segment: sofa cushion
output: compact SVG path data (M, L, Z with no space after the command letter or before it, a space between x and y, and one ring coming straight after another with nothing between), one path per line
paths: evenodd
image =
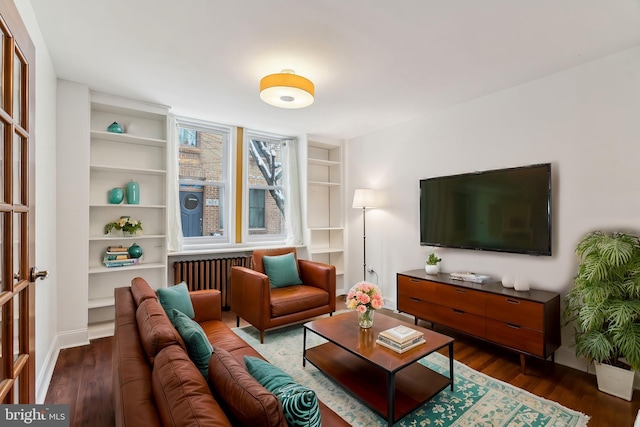
M298 313L318 307L329 305L329 293L322 289L310 286L299 285L280 288L271 289L271 315L273 318L289 314Z
M168 426L194 426L227 427L232 425L222 409L213 397L206 381L195 367L184 350L177 346L172 346L159 351L155 361L152 376L152 385L154 396L163 425Z
M206 379L207 376L209 360L213 350L211 344L202 328L199 324L188 318L189 317L176 309L172 309L172 322L185 343L186 349L190 358Z
M172 317L172 309L176 309L185 314L191 319L195 318L195 314L187 286L185 282L178 283L179 284L165 288L160 288L157 292L159 301L169 317Z
M131 285L131 293L135 301L136 306L139 306L141 302L147 299L156 299L157 297L156 291L142 278L137 277L132 280Z
M160 350L168 346L177 344L184 348L184 343L174 327L169 320L162 307L158 301L154 299L146 299L141 303L136 312L137 325L139 330L143 347L150 362L153 363L154 358Z
M232 420L234 425L249 426L277 426L286 427L287 423L282 412L278 399L255 380L233 356L223 349L215 347L209 363L209 382L219 401Z
M289 426L294 426L319 427L322 425L319 404L317 397L314 391L297 383L294 379L277 367L261 359L245 355L244 359L248 372L260 383L268 390L275 394L281 402L282 409Z
M264 266L266 275L269 277L271 287L276 288L302 284L299 274L296 260L294 253L289 253L284 255L274 256L264 256L262 259Z

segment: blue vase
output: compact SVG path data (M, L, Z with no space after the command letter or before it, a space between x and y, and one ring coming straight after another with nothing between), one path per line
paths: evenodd
M122 189L123 188L117 188L117 187L110 190L108 201L111 204L118 204L122 202L124 198L124 193Z
M122 134L123 132L123 128L117 122L113 122L112 124L108 126L107 131L113 133L118 133Z
M126 195L127 203L130 204L139 204L140 202L140 193L139 186L137 182L132 181L126 185Z

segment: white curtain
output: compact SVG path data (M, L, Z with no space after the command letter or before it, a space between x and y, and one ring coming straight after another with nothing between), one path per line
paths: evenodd
M168 218L167 243L167 247L169 252L181 251L183 243L179 194L179 162L177 144L177 124L174 117L170 116L169 132L167 154L167 214Z
M283 142L284 152L284 158L286 162L286 166L285 171L286 177L284 181L285 190L288 200L286 204L285 215L287 231L286 245L302 245L303 239L301 205L300 184L298 170L298 140L287 140Z

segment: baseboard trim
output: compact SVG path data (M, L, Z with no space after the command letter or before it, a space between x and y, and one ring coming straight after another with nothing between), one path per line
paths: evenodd
M54 338L45 358L41 371L36 380L36 404L43 404L45 400L54 370L60 350L58 343L57 334Z
M71 348L90 344L89 336L87 327L86 328L76 330L63 332L58 334L57 338L59 345L59 349Z

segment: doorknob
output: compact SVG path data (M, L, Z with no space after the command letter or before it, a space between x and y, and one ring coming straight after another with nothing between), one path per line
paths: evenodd
M36 266L31 269L30 276L30 282L34 282L38 279L43 279L47 278L49 274L48 270L39 271Z

